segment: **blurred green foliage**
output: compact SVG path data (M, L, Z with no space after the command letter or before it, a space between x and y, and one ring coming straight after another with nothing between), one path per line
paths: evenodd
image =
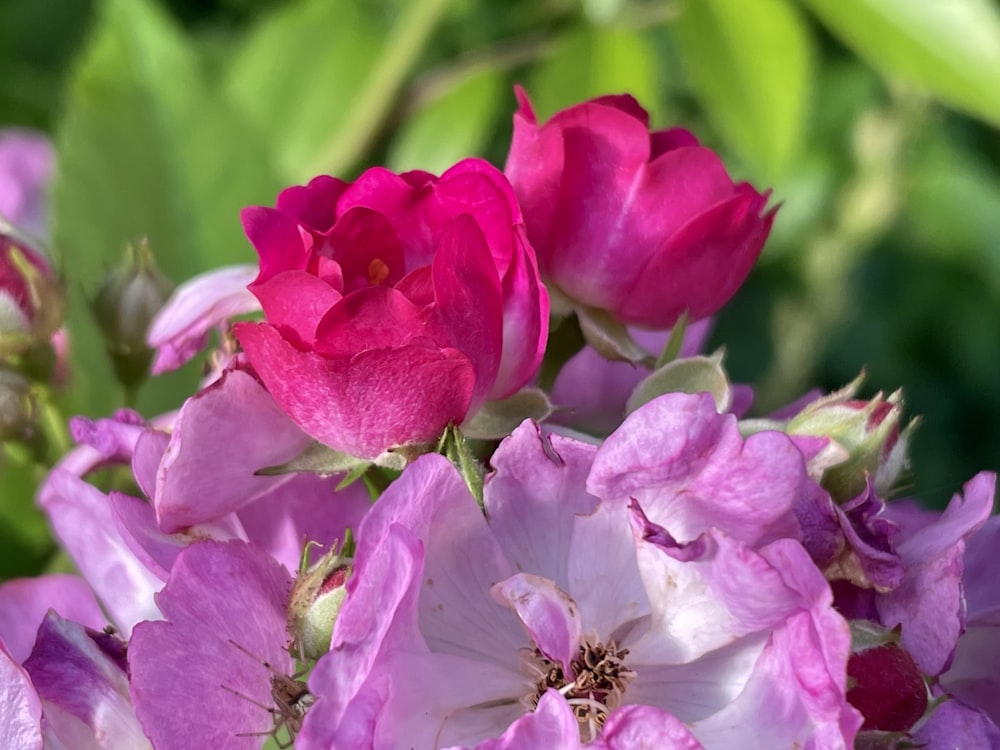
M924 415L914 443L913 493L938 506L979 468L999 468L1000 445L1000 12L989 0L491 0L3 0L0 11L0 123L35 126L52 133L60 153L54 193L54 250L69 284L75 382L61 405L67 413L103 415L122 403L86 303L127 242L147 236L163 270L176 282L217 265L256 261L237 220L240 206L271 202L280 188L324 172L350 178L370 164L439 171L466 155L481 155L502 166L510 136L514 82L525 84L541 118L591 95L630 91L651 111L654 126L685 125L722 153L734 175L772 189L782 206L771 242L746 287L719 317L713 344L726 346L731 374L758 386L758 411L768 411L811 387L836 388L866 369L868 392L905 386L909 413ZM49 553L49 542L29 496L37 470L8 460L0 473L0 516L5 524L0 576L35 572ZM195 386L197 371L192 368L148 383L137 404L147 416L176 407Z

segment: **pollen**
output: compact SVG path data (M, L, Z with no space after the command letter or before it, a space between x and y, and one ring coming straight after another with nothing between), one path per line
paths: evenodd
M573 711L579 725L581 741L587 743L594 741L600 733L609 713L620 705L628 684L636 674L627 668L624 661L629 649L620 649L613 640L607 644L585 641L580 646L576 658L571 661L571 674L566 675L562 666L544 656L538 649L526 650L525 663L533 678L533 689L522 701L531 711L536 708L541 697L548 689L555 689L566 699Z
M390 270L388 265L379 258L372 259L368 266L368 278L370 283L374 286L378 286L389 276Z

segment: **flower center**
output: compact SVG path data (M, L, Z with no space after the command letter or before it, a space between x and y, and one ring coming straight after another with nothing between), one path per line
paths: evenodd
M572 708L579 724L581 741L587 743L596 739L610 712L621 704L627 685L635 676L635 672L628 669L624 662L629 649L619 649L614 640L606 644L584 640L580 646L576 658L571 661L571 674L567 675L561 665L547 658L536 648L529 652L526 661L535 680L534 690L522 700L531 711L537 707L540 697L551 687L564 696Z

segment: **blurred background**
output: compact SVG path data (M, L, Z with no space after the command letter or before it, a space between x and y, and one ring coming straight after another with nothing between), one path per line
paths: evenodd
M712 345L726 347L731 377L757 386L756 413L765 413L814 386L837 389L865 370L864 396L903 387L909 416L922 415L912 446L915 469L907 492L939 507L979 469L1000 467L1000 14L992 0L247 0L0 0L0 126L32 126L50 135L57 147L57 176L53 187L51 254L67 281L74 379L57 404L64 414L104 415L124 403L87 303L128 242L147 237L162 271L176 283L220 264L257 262L237 219L241 206L271 203L279 189L327 172L349 179L371 164L440 171L466 155L482 155L502 167L510 138L514 83L524 84L543 119L562 107L605 93L632 92L650 112L655 128L683 124L723 155L733 176L773 190L773 200L782 204L771 240L744 290L718 317ZM0 464L0 577L31 574L46 566L53 547L31 497L40 469L7 450ZM194 367L145 383L135 404L147 417L179 406L200 375Z

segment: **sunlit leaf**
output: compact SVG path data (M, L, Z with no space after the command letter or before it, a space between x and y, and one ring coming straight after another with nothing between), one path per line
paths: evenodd
M161 267L175 282L219 264L253 260L253 252L243 236L237 212L244 205L271 201L277 188L266 152L204 79L198 59L188 39L161 10L146 0L105 0L96 27L71 79L65 117L58 130L59 168L54 194L55 243L70 285L69 319L74 369L74 395L87 413L100 413L118 403L113 380L85 302L128 241L147 236Z
M762 178L774 180L784 172L801 150L812 89L813 45L805 24L793 5L785 0L688 0L671 26L693 87L715 125L727 141Z
M482 155L484 144L491 134L493 123L501 112L509 112L513 106L513 96L506 86L506 80L498 71L486 68L473 72L457 82L448 90L432 98L403 123L389 150L387 165L395 170L421 169L435 173L440 173L456 162L468 156Z
M996 3L988 0L804 0L830 30L863 58L885 75L898 78L919 86L946 103L996 124L1000 124L1000 12Z
M401 86L412 71L431 34L446 9L447 0L418 0L405 6L396 16L390 16L362 0L306 0L286 5L260 23L233 58L226 82L227 95L254 123L265 140L272 144L283 181L302 182L321 172L339 174L360 161L394 102Z

